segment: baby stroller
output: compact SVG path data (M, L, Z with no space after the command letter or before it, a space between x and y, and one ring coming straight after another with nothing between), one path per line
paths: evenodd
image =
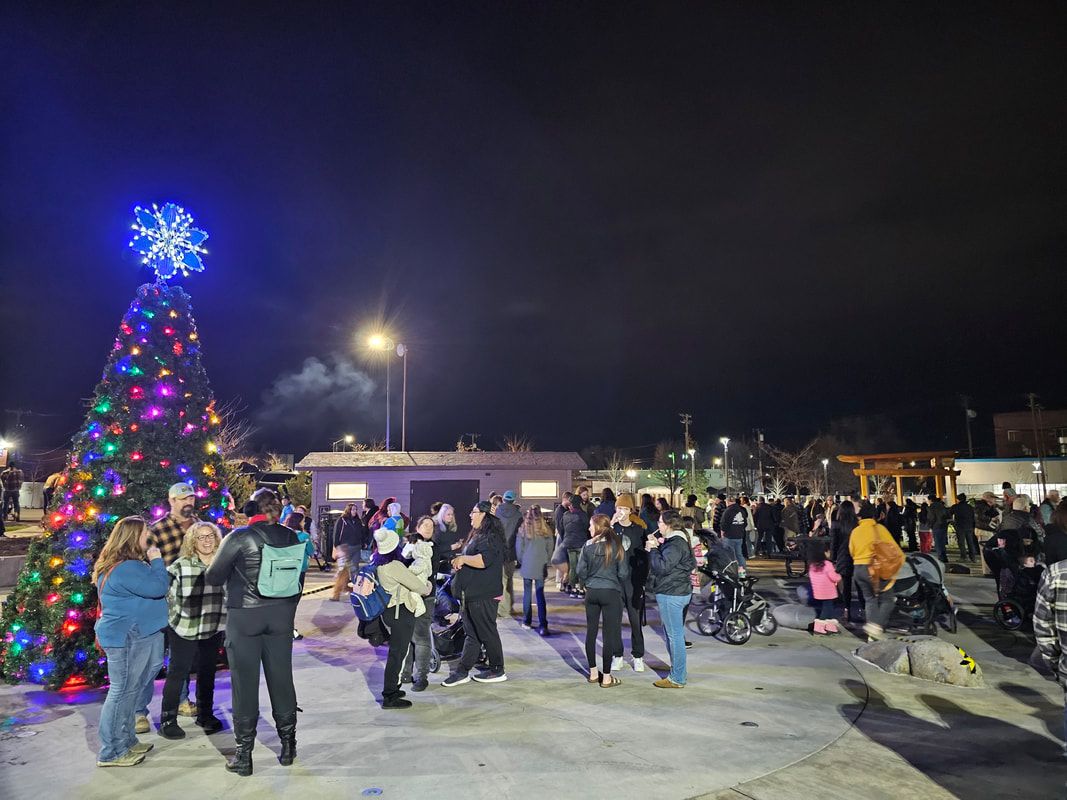
M955 633L957 629L956 610L944 584L944 568L938 559L928 554L920 553L908 553L893 587L895 594L895 608L909 618L909 633L936 633L936 622L943 616L946 629L951 633Z
M738 645L746 643L750 638L753 630L760 635L769 636L777 630L777 624L766 601L751 588L758 578L741 575L741 569L732 552L716 539L701 535L707 550L706 563L697 569L711 580L702 590L708 603L697 615L697 628L704 636L713 636L721 632L728 643Z
M1015 631L1032 622L1037 593L1044 567L1040 565L1019 568L1015 573L1002 572L1001 581L1001 589L1002 597L993 607L994 618L998 625L1008 630ZM1014 577L1013 582L1008 576Z
M462 654L465 638L465 633L460 613L460 602L451 594L452 576L448 575L443 581L436 593L432 619L430 628L431 634L431 651L429 668L431 673L438 673L443 662L456 659ZM479 662L483 662L485 658L483 647Z

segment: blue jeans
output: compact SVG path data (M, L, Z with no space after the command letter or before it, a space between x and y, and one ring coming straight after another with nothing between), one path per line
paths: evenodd
M744 543L742 539L728 539L730 538L724 540L733 551L740 566L746 566L747 563L743 553Z
M547 623L547 610L544 589L544 579L524 579L523 605L524 623L529 626L532 620L532 594L536 594L536 601L538 617L538 627L545 627ZM530 592L533 587L534 592Z
M148 698L151 698L152 681L162 665L164 636L162 630L141 638L135 627L127 636L125 647L104 647L107 660L109 688L101 713L99 725L99 735L101 742L99 761L111 761L119 757L138 742L134 732L135 718L139 704L148 706L144 699L148 686Z
M671 662L671 668L668 676L670 680L677 684L684 685L687 681L687 673L686 654L684 634L684 610L691 600L691 595L669 595L657 594L656 598L662 622L666 631Z
M933 529L934 548L938 558L944 563L948 562L947 550L948 540L948 531L947 526Z

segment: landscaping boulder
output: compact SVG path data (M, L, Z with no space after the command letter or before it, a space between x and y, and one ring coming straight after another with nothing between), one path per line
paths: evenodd
M779 625L785 628L801 630L807 630L816 618L814 609L810 606L795 604L784 604L773 607L772 615Z
M929 681L965 687L976 687L985 686L981 667L963 651L952 643L931 636L918 636L899 639L890 639L862 645L855 652L856 656L890 673L907 675Z
M910 662L907 644L901 640L889 639L863 645L856 652L857 656L889 673L907 675L911 674Z

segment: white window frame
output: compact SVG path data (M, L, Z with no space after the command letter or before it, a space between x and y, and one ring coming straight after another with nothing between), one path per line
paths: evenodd
M365 500L369 495L369 485L365 482L328 482L326 488L326 501Z
M524 480L520 482L520 496L525 499L546 499L550 498L554 499L559 497L559 482L551 480ZM540 491L540 488L552 487L552 491L546 494Z

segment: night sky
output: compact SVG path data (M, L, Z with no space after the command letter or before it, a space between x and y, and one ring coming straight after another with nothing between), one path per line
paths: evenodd
M1067 404L1061 277L1067 254L1067 8L1062 4L624 4L469 3L259 4L8 4L0 15L0 337L0 402L54 417L25 417L27 446L60 447L78 425L126 306L149 275L126 246L134 204L177 200L211 233L206 273L188 278L213 388L220 400L242 397L263 446L300 455L350 431L366 439L382 435L384 369L355 346L358 333L384 321L410 348L410 442L415 449L450 449L461 433L478 432L489 449L508 432L527 432L541 449L646 445L679 433L676 413L689 410L702 443L762 426L771 441L795 445L842 416L884 414L908 446L964 446L960 392L974 396L980 444L991 440L991 412L1020 409L1031 390L1050 408Z

